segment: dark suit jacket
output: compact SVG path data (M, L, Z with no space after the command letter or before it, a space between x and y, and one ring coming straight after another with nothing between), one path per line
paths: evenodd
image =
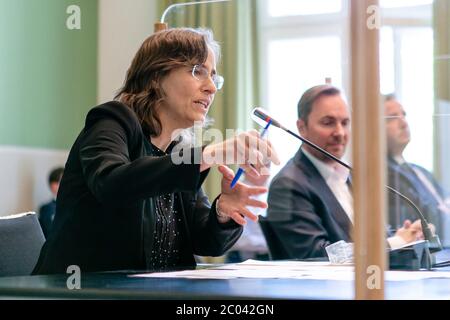
M221 255L232 246L242 231L241 227L233 222L221 225L217 220L214 201L212 209L206 196L199 187L207 174L200 174L199 164L194 164L194 154L202 152L201 148L191 149L191 164L175 165L170 156L152 157L153 149L136 116L129 108L119 102L110 102L92 109L87 116L85 126L75 142L70 152L58 193L55 219L52 232L42 249L40 257L34 271L35 274L64 273L69 265L78 265L82 272L149 268L148 256L153 246L153 233L155 229L155 214L154 196L172 193L178 193L181 203L180 217L181 221L179 228L182 235L179 266L188 267L195 265L193 254L211 256Z
M441 227L442 212L439 208L437 200L420 180L417 175L401 166L393 159L389 156L388 161L388 184L412 200L421 211L429 223L433 223L436 227L436 231L439 235L442 232ZM419 219L412 208L403 200L396 196L389 194L389 223L391 228L397 228L401 226L404 220L409 219L413 221ZM440 196L444 199L446 196L444 191L434 178L431 173L422 167L409 163L411 167L422 172L433 185Z
M327 257L325 247L340 240L351 242L350 234L352 226L351 222L347 215L318 171L308 158L300 150L273 179L269 189L268 205L269 204L267 219L279 241L286 258L298 258Z
M56 202L57 201L53 200L41 206L39 210L39 216L38 214L39 222L40 224L45 237L46 239L49 235L54 218L56 210Z

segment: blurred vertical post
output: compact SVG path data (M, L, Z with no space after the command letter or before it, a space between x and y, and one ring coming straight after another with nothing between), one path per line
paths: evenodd
M350 4L351 26L351 86L353 162L353 179L355 226L354 230L355 252L355 299L384 299L384 272L386 264L385 203L385 145L383 115L380 103L379 62L379 40L380 16L378 0L351 0Z
M450 108L450 1L446 0L435 0L433 4L433 20L434 42L434 93L435 99L434 114L446 114ZM450 171L447 166L450 160L450 154L447 143L450 130L448 128L448 117L443 117L434 117L433 124L434 146L434 172L435 176L440 178L440 181L447 189L450 185Z

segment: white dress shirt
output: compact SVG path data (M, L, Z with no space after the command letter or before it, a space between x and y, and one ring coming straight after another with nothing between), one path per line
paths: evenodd
M350 171L338 163L326 163L320 160L303 148L302 151L313 164L324 179L341 206L353 224L354 222L353 197L347 182L349 177ZM387 239L389 246L393 249L398 248L406 244L405 240L399 236L394 236Z
M352 194L347 182L349 177L350 171L338 163L326 163L318 159L306 150L303 147L302 151L313 164L319 172L325 181L335 197L345 212L353 225L354 220L353 209L353 199Z

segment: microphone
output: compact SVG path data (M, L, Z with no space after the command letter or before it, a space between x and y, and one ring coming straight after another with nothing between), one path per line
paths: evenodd
M422 230L425 240L428 240L430 253L433 253L442 250L442 246L438 235L433 235L433 234L426 219L420 209L415 205L413 201L395 189L389 186L385 187L392 193L402 198L412 208L416 215L421 221ZM267 112L260 108L255 108L252 112L253 119L258 123L262 120L265 122L272 121L271 124L285 131L321 153L331 159L332 159L348 169L352 171L352 167L325 150L321 148L315 144L295 133L283 126L277 121L268 115Z
M270 120L273 122L270 124L281 129L300 140L311 147L330 158L337 162L343 166L350 170L353 169L349 165L317 145L306 139L300 136L283 126L277 121L271 117L267 115L267 114L263 109L259 108L254 108L252 112L253 118L259 124L261 119L265 123Z
M264 120L263 121L264 123L263 128L265 125L265 123L267 123L272 120L271 125L282 129L286 131L289 131L277 121L267 115L263 109L257 107L255 108L254 108L252 112L252 116L254 116L258 119ZM259 123L254 117L252 117L253 119L254 120Z

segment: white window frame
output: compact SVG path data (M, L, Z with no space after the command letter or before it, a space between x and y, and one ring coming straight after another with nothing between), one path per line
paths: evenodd
M268 100L268 84L267 71L266 67L269 63L267 54L270 42L274 40L283 39L290 39L302 37L338 36L341 40L342 65L347 67L348 70L342 70L344 91L348 88L349 80L349 59L348 61L349 53L348 24L344 24L347 20L348 4L347 0L343 0L341 13L332 13L312 15L301 15L281 17L271 17L268 13L268 8L267 0L261 0L258 10L258 22L260 30L260 46L259 50L260 54L261 88L261 101L266 104Z

